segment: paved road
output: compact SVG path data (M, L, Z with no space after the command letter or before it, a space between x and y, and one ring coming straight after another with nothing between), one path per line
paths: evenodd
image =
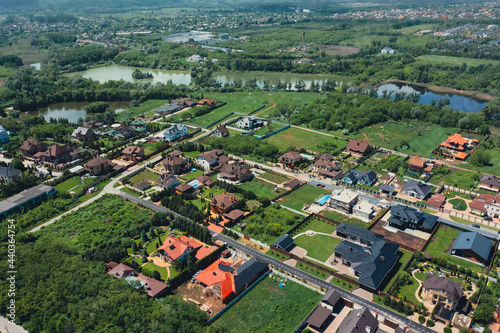
M355 303L377 312L381 315L390 319L400 324L403 324L418 332L429 333L435 333L434 331L411 320L403 316L389 310L375 303L369 301L355 294L349 292L343 289L307 273L286 264L238 242L221 234L213 233L213 236L218 239L237 249L242 251L255 257L261 261L271 264L276 267L286 271L298 277L306 280L327 290L332 289L336 290L343 297Z

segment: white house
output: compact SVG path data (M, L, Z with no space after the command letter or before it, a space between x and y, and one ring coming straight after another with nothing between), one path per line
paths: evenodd
M0 183L3 184L7 184L16 180L20 179L22 176L22 171L11 167L12 166L8 166L6 167L0 167Z
M0 126L0 143L2 143L9 142L10 140L8 134L8 133L3 126Z
M381 54L395 54L397 51L389 47L385 47L381 50Z
M191 56L186 58L186 61L191 62L202 62L203 58L199 55L195 54Z
M173 141L181 137L189 135L188 134L188 129L185 125L181 124L175 124L169 128L164 131L164 136L165 140L169 141Z
M252 129L266 125L266 122L260 119L253 117L242 117L237 121L236 125L238 128L245 129Z

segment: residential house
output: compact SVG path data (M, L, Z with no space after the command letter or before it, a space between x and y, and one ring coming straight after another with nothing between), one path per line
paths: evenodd
M446 199L446 197L444 194L440 193L435 193L430 199L426 201L426 205L431 206L439 210L439 209L443 207Z
M232 210L238 208L240 201L235 195L231 193L221 194L214 197L212 199L210 202L211 209L214 214L223 214L227 213Z
M197 106L202 106L206 105L210 107L211 108L215 106L216 106L216 100L208 98L204 98L197 102Z
M225 125L218 125L214 131L213 134L214 137L218 137L218 138L222 137L226 137L230 135L229 131L228 130Z
M190 185L186 183L184 183L179 185L174 188L177 194L191 193L193 191L193 187Z
M353 155L358 157L365 156L371 152L373 147L369 144L365 142L361 142L356 140L351 140L347 146L346 149L346 153Z
M393 54L397 53L397 51L389 47L385 47L381 50L381 54Z
M500 190L500 179L493 175L491 176L487 175L483 175L480 180L480 183L479 188L495 192L499 192Z
M296 188L302 184L303 183L299 180L295 178L292 179L287 181L283 183L282 184L283 188L287 190L291 190Z
M245 164L233 163L227 163L222 165L218 178L222 180L229 180L229 181L242 183L251 178L253 174L249 166Z
M40 152L44 152L48 149L46 143L42 142L37 139L27 139L20 147L20 149L23 155L24 156L28 157L32 157L36 154Z
M174 188L180 184L179 180L173 176L169 174L165 173L163 173L159 178L156 183L156 185L164 189Z
M44 184L40 184L23 191L0 202L0 218L6 218L7 216L27 208L36 206L49 197L59 192L54 188L50 186Z
M290 151L286 153L279 157L279 162L283 164L285 166L292 168L298 167L304 160L304 159L300 153L296 152L290 152Z
M216 182L208 176L204 175L200 175L195 178L195 179L199 181L201 184L202 185L208 188L212 188L215 184Z
M183 99L178 99L170 101L173 103L176 103L180 105L185 108L186 107L192 107L196 105L196 102L190 98L181 98Z
M282 236L271 245L282 250L287 251L291 250L293 247L294 243L294 239L287 234L286 234Z
M342 180L347 183L352 184L359 184L369 186L371 186L375 184L377 180L377 174L373 171L369 171L365 172L356 170L350 170L343 176Z
M266 125L267 122L261 119L254 117L242 117L237 121L236 125L238 128L245 129L255 129Z
M395 195L395 187L390 185L385 184L381 184L380 187L381 192L387 194L391 195Z
M223 216L231 222L236 222L243 218L245 216L245 212L241 210L237 209L234 209L229 212L223 215Z
M107 265L111 268L108 272L108 274L116 278L125 278L129 281L139 281L141 286L145 289L147 295L153 298L159 298L165 296L168 289L167 285L153 278L150 278L142 274L138 273L132 268L125 264L110 263Z
M223 151L217 149L202 153L196 157L196 163L202 167L206 170L216 170L224 164L228 162L228 157L224 155Z
M456 282L447 279L443 277L435 276L431 274L428 274L423 284L422 295L422 299L429 301L433 305L439 306L439 308L443 308L449 311L453 311L457 309L457 306L462 298L464 293L463 286Z
M144 151L144 147L128 146L122 151L123 157L126 161L130 161L134 162L139 161L143 159L145 155Z
M166 115L171 114L178 111L182 110L185 107L181 104L173 101L168 105L165 105L160 107L153 111L156 113L160 115Z
M150 182L146 180L142 180L142 181L134 185L134 188L138 189L136 190L144 191L148 189L152 186L151 182Z
M374 333L379 331L378 329L379 325L378 321L373 315L367 308L363 308L359 309L355 309L350 312L348 316L343 319L338 328L337 333Z
M138 119L136 119L130 124L130 128L136 132L137 133L144 134L148 132L146 122L143 121Z
M107 171L110 166L110 164L109 160L104 158L98 157L97 157L84 164L85 169L92 175L99 175Z
M5 143L10 141L9 134L8 136L8 131L2 126L0 124L0 143Z
M456 151L459 152L463 152L469 149L469 139L465 138L461 135L461 134L457 133L452 136L448 137L446 141L440 144L440 147L450 150Z
M338 190L334 190L331 195L329 201L329 205L330 207L344 212L348 214L352 213L352 209L354 205L358 198L358 193L355 192L349 189L340 189Z
M426 166L426 160L421 158L417 155L410 158L408 164L409 162L409 169L413 171L419 172L419 173L423 172L423 171Z
M488 194L482 193L478 198L474 198L472 202L470 203L469 207L471 213L480 215L487 216L494 218L500 218L500 195Z
M170 141L174 141L180 138L188 135L188 127L182 124L175 124L169 128L164 131L164 136L165 140Z
M355 204L352 209L354 215L364 220L372 220L375 214L375 206L367 200L361 200Z
M188 62L202 62L203 60L203 59L200 55L196 54L193 55L186 58L187 63Z
M407 228L416 230L420 230L426 232L432 232L438 222L438 217L427 213L421 212L416 209L407 206L401 205L397 205L390 208L391 216L388 220L390 226L403 230Z
M83 127L79 127L73 131L71 135L71 137L81 142L93 141L95 138L95 134L93 130L89 128Z
M351 273L358 278L358 283L364 288L372 291L379 290L389 278L399 259L399 245L390 242L383 239L383 236L362 228L351 225L341 224L336 230L337 236L347 239L337 245L334 250L335 258L338 258L343 265L348 266Z
M174 174L178 175L186 173L190 170L191 166L189 162L185 159L180 157L174 157L167 155L167 156L162 162L165 168L165 170Z
M184 157L183 152L180 152L182 151L176 149L166 155L169 157Z
M484 265L488 263L493 247L493 241L485 237L481 234L477 232L461 232L458 236L454 243L450 252L450 254L458 256L484 264Z
M135 136L135 131L129 126L124 126L120 128L112 133L114 137L115 137L126 140Z
M70 162L72 159L71 155L72 149L69 145L51 145L47 150L43 152L39 152L34 155L34 157L45 162L51 163L55 165L63 163Z
M433 186L422 183L419 183L415 181L409 180L402 188L402 193L409 196L422 200L426 198L430 192Z
M0 184L4 184L4 185L15 181L21 178L22 176L22 171L14 168L9 165L10 166L4 167L0 167Z
M314 156L313 171L317 172L317 174L321 177L327 178L336 179L342 174L341 164L335 161L333 156L330 154L318 154Z
M107 274L112 276L116 278L125 278L129 276L136 276L138 275L136 271L131 267L125 264L121 263L122 264L118 264L111 262L107 265L110 266L114 266L109 270Z
M230 262L225 259L221 258L216 261L200 273L193 278L205 288L209 288L213 292L226 304L233 300L237 296L260 277L266 273L269 269L267 264L257 261L254 256L249 261L245 262L236 269L232 267Z
M321 332L324 331L323 326L327 321L329 317L333 314L333 310L336 306L342 299L339 293L333 289L330 289L323 297L320 304L316 308L311 315L307 318L306 323L311 327L316 330Z
M194 253L203 247L203 244L199 242L195 239L184 236L178 237L167 237L163 243L157 250L162 261L167 262L171 264L176 260L184 262L191 253L195 254Z

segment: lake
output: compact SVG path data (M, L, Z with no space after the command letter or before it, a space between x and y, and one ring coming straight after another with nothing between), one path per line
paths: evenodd
M87 113L84 109L84 107L92 103L89 102L68 102L66 103L58 103L52 104L47 107L38 109L37 111L30 112L30 114L38 116L42 115L47 122L52 118L58 119L59 118L64 118L68 119L72 123L77 123L78 118L85 118ZM114 110L118 113L127 109L131 107L129 102L108 102L110 108Z
M153 79L136 80L132 78L132 72L138 68L133 67L113 65L96 68L80 72L65 74L70 76L77 75L98 81L102 83L111 80L123 80L129 82L150 82L154 83L158 82L165 83L170 80L175 84L182 84L189 85L191 82L191 76L188 71L164 70L159 69L139 68L142 72L149 72L153 74ZM275 85L280 82L296 84L301 78L309 89L312 80L323 83L325 80L338 81L341 83L344 78L340 76L328 75L295 74L291 73L257 73L215 73L213 78L221 84L230 83L239 80L244 84L247 80L256 79L257 86L262 89L266 79L271 84Z
M381 85L377 89L377 97L382 97L384 89L391 92L391 98L394 99L395 94L403 92L407 94L416 93L420 95L417 104L427 105L432 104L433 100L437 103L440 99L447 98L450 100L450 106L456 110L468 112L479 112L488 102L457 94L450 94L433 92L424 87L402 83L390 83Z

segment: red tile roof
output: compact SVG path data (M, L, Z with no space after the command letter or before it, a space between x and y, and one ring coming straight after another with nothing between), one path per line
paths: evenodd
M410 158L409 163L409 165L421 168L424 168L425 163L425 159L420 158L418 155L417 155Z
M357 152L364 155L365 154L370 152L371 150L371 146L366 142L362 142L355 140L351 140L347 146L346 149L349 151Z
M231 267L231 263L223 258L220 258L195 277L195 279L207 286L210 286L215 284L220 283L226 279L226 271L221 270L219 265Z
M164 242L163 245L158 248L158 250L162 250L173 260L175 260L183 255L190 246L195 250L204 246L196 240L185 236L180 237L167 237Z

